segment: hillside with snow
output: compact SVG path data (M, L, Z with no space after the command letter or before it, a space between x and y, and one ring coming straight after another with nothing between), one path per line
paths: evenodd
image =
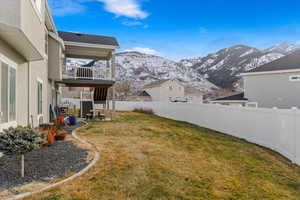
M282 43L264 50L260 50L249 46L242 45L238 45L222 49L215 53L208 54L207 56L193 59L185 59L178 62L172 61L158 56L145 54L133 51L131 52L122 52L116 54L116 71L118 79L126 78L132 80L136 92L139 90L145 85L157 80L166 79L172 79L176 78L189 83L192 86L205 92L209 92L215 88L234 88L235 83L239 83L240 78L239 74L260 66L280 58L293 52L299 48L297 46L284 43ZM98 74L103 74L106 64L102 61L96 61L91 63L96 66ZM74 64L71 62L70 66Z
M262 51L252 47L243 45L238 45L231 47L222 49L219 51L197 59L185 59L180 62L183 66L190 67L194 70L199 74L204 75L211 82L222 88L232 88L234 83L240 79L239 74L258 67L262 65L270 62L280 58L293 52L299 48L297 46L288 44L286 43L282 43Z
M145 54L137 52L123 52L116 54L116 76L120 78L127 78L133 80L135 88L138 90L151 82L163 79L179 79L183 81L187 82L192 86L202 91L207 92L214 88L218 88L210 82L202 75L196 72L194 69L189 66L182 65L176 62L157 56ZM99 61L94 64L98 69L104 69L106 64L102 61Z

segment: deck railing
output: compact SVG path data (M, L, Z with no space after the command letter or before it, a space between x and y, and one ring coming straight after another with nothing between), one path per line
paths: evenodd
M93 66L89 67L84 67L78 64L77 64L73 66L66 66L64 71L63 69L63 78L74 79L79 80L77 79L91 80L108 79L106 75L106 70L100 69Z
M98 77L95 77L95 67L85 67L77 66L76 68L75 66L74 74L74 78L77 79L95 79Z

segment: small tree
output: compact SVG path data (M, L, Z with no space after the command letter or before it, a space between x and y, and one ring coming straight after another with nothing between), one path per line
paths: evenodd
M30 152L41 147L45 142L45 138L44 134L39 133L33 129L29 127L23 127L19 126L16 128L10 128L1 132L0 133L0 151L7 155L21 155L21 176L24 177L24 160L25 154Z
M122 79L118 81L115 85L115 89L117 94L119 98L119 100L126 100L129 96L131 92L132 94L132 89L133 81L128 78L122 78Z

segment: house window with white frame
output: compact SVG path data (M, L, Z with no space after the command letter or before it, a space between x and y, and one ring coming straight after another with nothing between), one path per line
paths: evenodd
M4 124L16 121L16 68L0 60L0 85L1 89L0 96L0 101L1 105L0 110L0 124Z
M49 40L48 42L49 37L48 39L48 33L46 29L45 40L45 53L48 57L48 48L49 42L48 44Z
M43 88L43 83L40 81L38 81L37 84L37 90L38 102L37 100L38 106L37 104L38 108L38 115L42 115L43 111L42 105L43 103L42 99L43 95L42 96Z

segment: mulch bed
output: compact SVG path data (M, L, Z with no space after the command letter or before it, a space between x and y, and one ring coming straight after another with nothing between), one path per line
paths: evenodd
M75 173L81 170L89 164L87 159L89 151L90 150L79 147L73 140L68 140L64 141L59 141L52 145L48 147L44 147L38 150L28 153L25 157L25 178L21 178L20 175L21 165L20 156L6 156L0 157L0 192L9 189L23 185L33 182L50 182L56 178L63 178L67 174ZM70 130L78 127L82 125L81 123L79 126L73 127Z

